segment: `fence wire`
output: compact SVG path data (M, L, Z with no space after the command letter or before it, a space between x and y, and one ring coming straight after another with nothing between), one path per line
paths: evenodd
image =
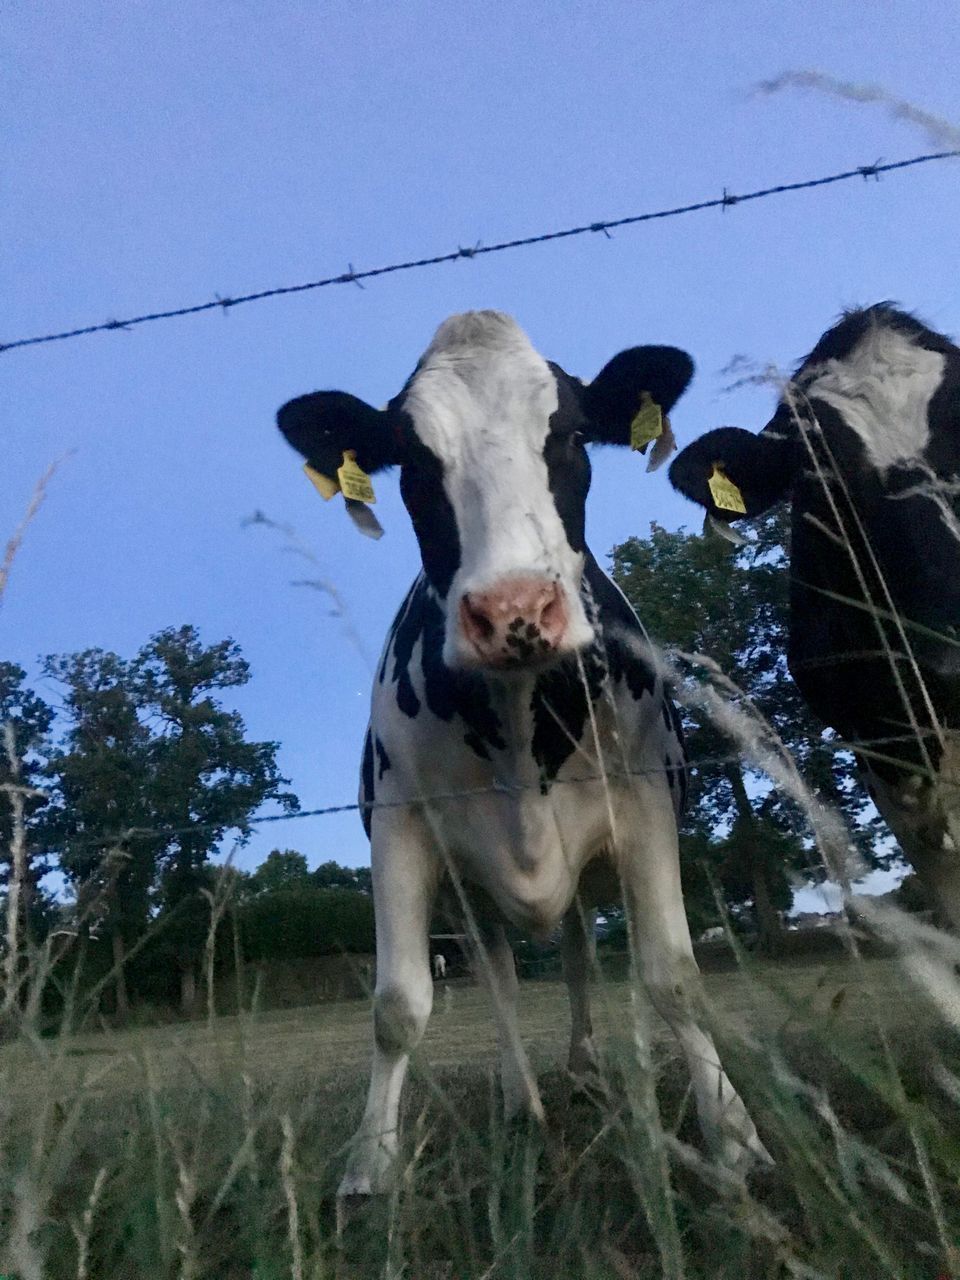
M685 205L632 215L616 219L595 221L571 228L544 232L488 245L477 242L474 246L358 271L350 265L346 272L298 284L278 286L234 297L217 296L206 302L146 313L123 319L113 319L72 329L16 339L0 344L0 353L16 349L70 340L100 332L126 330L149 323L219 310L225 312L239 305L346 284L362 286L362 282L379 277L527 247L552 241L599 233L609 236L611 230L717 208L724 211L736 205L793 192L821 187L858 178L879 180L881 175L921 165L960 157L960 150L947 150L887 163L876 162L822 177L780 184L739 195L724 190L721 196Z
M252 817L244 824L248 828L309 818L320 818L349 813L371 813L376 810L404 808L458 800L469 800L492 795L513 796L542 791L540 783L494 783L483 786L434 792L391 800L357 801ZM550 780L550 787L597 782L620 781L666 773L693 775L705 768L745 763L742 751L690 759L681 764L666 764L628 770L612 769ZM168 839L185 834L223 830L223 824L197 822L174 826L152 827L128 827L111 836L80 836L70 841L72 848L97 847L121 850L124 844L134 840L151 839ZM916 741L916 734L906 733L854 742L839 738L819 741L811 746L814 752L855 753L884 757L876 748ZM763 773L762 769L750 766L751 773Z

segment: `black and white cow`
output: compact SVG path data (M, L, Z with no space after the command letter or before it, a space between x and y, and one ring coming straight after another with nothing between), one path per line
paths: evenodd
M757 435L729 426L708 433L680 452L669 471L672 484L718 519L737 519L737 514L717 507L708 482L720 470L740 491L749 517L784 499L792 503L789 668L804 697L822 720L856 745L860 768L878 807L946 918L960 930L960 703L960 348L910 315L885 303L845 314L799 366L769 424Z
M640 403L671 409L692 376L692 361L671 347L639 347L619 353L587 386L542 358L512 319L494 311L453 316L442 325L402 391L382 412L340 391L315 393L290 401L278 414L279 429L316 471L331 477L348 448L368 474L399 465L401 491L419 542L423 565L390 629L373 690L371 720L363 756L361 799L371 840L377 939L373 1066L367 1104L340 1194L368 1194L385 1189L397 1146L398 1105L409 1054L423 1033L433 1002L427 931L440 881L459 883L499 919L540 934L562 922L572 1012L571 1066L583 1072L593 1058L587 986L591 929L586 916L614 872L624 887L641 974L654 1001L680 1039L691 1072L701 1123L717 1151L734 1165L765 1154L744 1106L722 1070L713 1042L697 1023L699 980L681 897L676 822L685 782L685 758L678 717L654 668L636 649L644 634L628 603L592 558L584 540L585 502L590 482L587 442L627 445ZM542 1116L541 1102L517 1035L515 963L501 923L488 933L483 960L498 1016L505 1110Z

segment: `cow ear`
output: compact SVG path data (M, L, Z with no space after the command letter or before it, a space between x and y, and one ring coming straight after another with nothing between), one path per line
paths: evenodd
M715 517L726 520L759 515L787 494L799 470L800 460L795 433L778 429L777 419L757 436L741 428L723 427L709 432L682 450L670 466L669 477L674 487Z
M584 433L587 438L598 443L628 445L636 441L636 421L640 415L650 412L666 416L690 382L694 368L692 358L681 349L665 346L642 346L623 351L611 359L592 382L584 388L582 403L589 425Z
M335 477L346 451L353 451L358 466L369 475L396 464L399 460L399 444L390 413L376 409L354 396L337 390L303 395L284 404L277 414L277 425L288 442L302 455L313 470L326 477Z

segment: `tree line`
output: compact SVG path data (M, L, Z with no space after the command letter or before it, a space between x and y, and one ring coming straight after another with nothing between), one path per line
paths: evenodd
M278 742L250 740L241 717L223 698L250 681L250 668L232 639L206 645L190 625L159 631L129 660L101 648L45 657L34 683L17 664L0 662L0 725L6 726L0 764L0 871L4 886L5 937L35 946L57 933L107 966L115 1011L125 1017L133 996L169 995L172 982L184 1010L192 1005L221 873L214 857L250 837L255 814L269 801L282 816L296 813L299 803L277 765ZM754 522L751 540L735 550L721 540L652 525L648 537L633 537L613 549L613 575L656 642L672 654L704 653L751 699L789 747L809 786L844 813L869 865L885 865L893 856L856 777L853 759L808 713L785 667L788 620L787 527L776 512ZM822 876L802 809L744 763L737 748L703 714L683 711L691 763L691 800L680 833L686 906L695 932L719 921L723 905L736 926L755 931L762 946L775 951L794 882ZM252 874L231 873L232 912L239 913L242 955L248 959L373 949L370 870L326 862L311 872L302 852L276 849ZM15 920L11 921L10 869L16 855L21 862Z
M224 705L223 697L250 681L249 665L231 639L205 646L194 627L185 626L156 633L130 660L100 648L43 658L34 688L19 665L0 661L0 724L6 727L0 762L0 849L8 852L0 867L4 890L4 938L25 955L53 937L58 951L84 957L90 975L107 970L115 1012L125 1019L133 995L170 1001L172 981L182 1009L192 1008L217 888L224 875L213 856L249 838L255 813L270 801L281 814L295 814L300 804L277 767L278 742L251 740L240 714ZM228 872L232 899L240 913L244 955L256 959L291 953L290 926L277 925L284 907L300 921L296 954L373 948L368 872L326 863L310 873L302 853L276 850L254 873ZM10 880L18 840L20 860L15 909Z

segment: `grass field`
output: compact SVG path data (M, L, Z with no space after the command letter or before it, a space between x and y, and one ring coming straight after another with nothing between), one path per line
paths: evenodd
M605 1054L601 1086L590 1100L574 1092L563 1068L568 1019L564 986L557 982L521 984L521 1021L549 1111L547 1134L501 1125L494 1086L495 1036L483 992L469 985L438 986L433 1019L414 1066L405 1109L405 1156L395 1193L356 1216L337 1245L333 1197L365 1088L370 1022L366 1000L120 1033L108 1032L9 1045L3 1050L2 1273L23 1280L192 1277L258 1280L382 1275L387 1251L394 1274L413 1277L672 1276L937 1277L950 1274L949 1246L960 1234L960 1080L952 1098L949 1072L960 1071L958 1046L890 959L857 966L844 962L763 966L752 972L707 975L707 990L733 1071L777 1160L777 1169L746 1189L729 1182L704 1159L687 1102L683 1069L668 1036L656 1030L657 1097L644 1087L628 984L603 981L596 991L596 1019ZM895 1072L878 1027L887 1028Z
M144 1062L149 1062L154 1083L162 1086L211 1077L221 1070L241 1068L254 1079L273 1083L301 1080L307 1073L318 1081L353 1071L364 1077L369 1063L371 1021L368 1001L353 1000L257 1014L255 1018L218 1017L211 1028L207 1021L77 1035L56 1043L64 1085L114 1093L142 1088ZM879 1012L893 1024L934 1018L907 986L894 960L871 960L859 974L844 960L823 963L763 965L763 990L752 989L738 971L704 975L708 995L722 1021L744 1030L751 1025L769 1033L781 1025L838 1020L831 1006L840 998L844 1026L872 1020ZM424 1065L442 1068L495 1067L496 1033L487 996L473 983L438 983L433 1014L419 1052ZM566 987L559 981L521 983L520 1004L524 1041L541 1071L563 1066L569 1023ZM595 1022L601 1041L629 1017L630 987L626 981L607 981L594 992ZM15 1091L44 1087L35 1070L37 1048L21 1044L5 1049L2 1066ZM659 1024L655 1031L668 1045L670 1032ZM39 1050L45 1055L50 1047L45 1041Z

